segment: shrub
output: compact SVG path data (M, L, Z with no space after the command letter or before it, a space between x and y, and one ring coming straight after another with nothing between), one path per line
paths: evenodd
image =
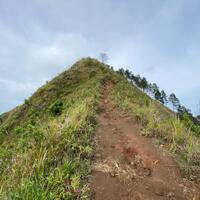
M49 108L49 112L54 116L57 116L61 114L63 110L63 102L59 100L56 101L52 104L51 104Z
M30 101L27 99L25 99L24 102L25 105L29 106L30 105Z

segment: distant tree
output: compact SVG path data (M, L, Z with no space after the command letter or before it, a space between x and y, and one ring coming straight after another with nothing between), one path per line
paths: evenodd
M140 89L141 85L141 79L140 75L136 75L138 76L135 76L135 83Z
M132 79L131 78L131 73L132 75L131 70L130 72L127 68L125 71L125 75L128 80Z
M170 102L171 102L173 107L173 111L176 109L178 109L180 105L180 101L179 100L174 93L171 93L168 99L169 101Z
M123 68L119 68L121 69L117 70L117 73L121 75L122 76L126 76L124 75L125 73L125 72Z
M159 87L156 91L155 89L154 95L155 99L161 102L161 92L159 91Z
M178 105L177 110L178 117L181 119L183 119L184 115L186 115L190 117L190 118L194 118L193 117L190 110L184 106L180 105Z
M153 83L151 86L151 90L153 94L153 97L157 100L159 100L161 95L160 90L159 92L159 88L156 83Z
M100 53L99 58L101 61L101 62L106 63L107 63L107 62L109 59L108 55L105 53Z
M154 95L153 84L151 83L148 84L147 92L149 96L154 97Z
M198 124L200 125L200 115L197 115L196 118Z
M169 103L168 102L167 96L164 90L161 90L161 97L160 102L163 104Z
M148 83L146 78L144 77L142 78L141 78L140 82L140 86L143 90L143 91L147 89L148 87Z
M200 122L200 115L197 115L196 117Z

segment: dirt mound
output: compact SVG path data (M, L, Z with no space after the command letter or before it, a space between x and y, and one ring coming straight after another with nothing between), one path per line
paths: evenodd
M163 199L170 200L200 200L197 185L182 178L180 171L172 156L157 147L154 146L151 139L143 137L139 133L138 123L125 114L113 105L108 95L110 90L111 84L108 84L103 91L101 103L102 112L98 117L98 121L100 125L96 135L96 152L94 161L94 165L90 179L91 195L92 195L91 199L100 200L159 200Z

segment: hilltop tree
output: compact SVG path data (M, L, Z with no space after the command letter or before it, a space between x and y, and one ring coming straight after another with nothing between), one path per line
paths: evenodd
M174 93L171 93L168 99L169 101L170 102L171 102L173 107L173 111L176 109L178 109L180 105L180 101L179 100Z
M106 63L107 63L107 62L109 59L108 55L105 53L100 53L99 58L101 61L101 62Z

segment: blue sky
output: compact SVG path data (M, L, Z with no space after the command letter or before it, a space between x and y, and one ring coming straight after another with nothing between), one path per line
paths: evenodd
M139 0L141 1L132 0L35 0L30 1L24 0L10 1L12 0L0 0L0 113L7 111L19 104L23 103L24 99L29 97L37 88L67 68L75 61L80 58L85 56L98 57L100 52L106 52L110 58L109 63L117 68L122 67L128 68L134 72L146 77L150 82L155 82L168 93L175 92L181 101L183 105L191 109L196 114L198 111L198 105L200 101L200 55L200 26L199 22L200 14L199 10L200 6L200 1L196 0Z

